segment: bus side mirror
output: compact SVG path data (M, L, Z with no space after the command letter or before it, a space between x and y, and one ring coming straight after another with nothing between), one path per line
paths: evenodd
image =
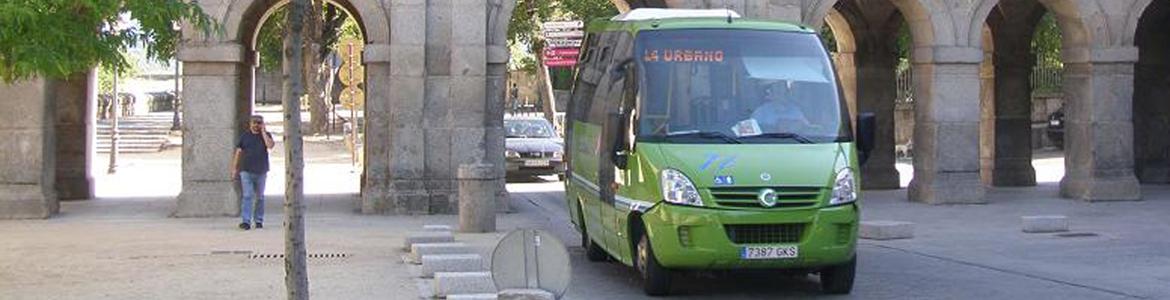
M610 76L611 82L616 82L621 80L625 78L627 68L634 62L634 58L626 58L615 64L608 71Z
M627 168L628 164L629 149L625 149L626 142L625 137L625 133L627 129L624 120L625 114L619 113L609 113L608 116L611 127L613 140L611 150L610 157L615 167L624 170Z
M859 162L864 165L873 151L875 141L876 119L875 114L871 112L864 112L857 115L857 133L855 139L859 153Z

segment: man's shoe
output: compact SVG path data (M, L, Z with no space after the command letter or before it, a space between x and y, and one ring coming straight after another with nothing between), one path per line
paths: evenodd
M244 230L248 230L250 229L250 225L247 223L240 223L239 226L240 229Z
M258 222L258 223L255 224L255 228L257 229L261 229L263 228L263 224Z

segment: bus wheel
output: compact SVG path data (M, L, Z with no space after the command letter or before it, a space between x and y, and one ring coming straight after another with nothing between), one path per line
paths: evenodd
M830 294L849 294L852 288L855 276L856 262L857 259L855 255L851 260L842 264L824 268L820 273L821 284L823 292Z
M581 244L585 249L587 260L593 262L600 262L608 260L608 255L600 246L593 242L585 228L585 220L583 217L583 211L581 205L578 205L578 211L581 215L580 221L582 222L580 234L582 239Z
M637 258L636 267L642 276L643 280L644 293L651 296L664 296L668 294L670 290L671 280L671 271L660 265L655 256L651 245L647 235L643 233L637 246Z

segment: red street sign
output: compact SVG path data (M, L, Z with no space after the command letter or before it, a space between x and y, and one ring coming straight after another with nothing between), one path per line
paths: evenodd
M542 55L542 60L546 61L555 60L576 60L579 58L576 56L556 56L544 55L543 57Z
M549 49L545 49L544 54L546 56L570 56L575 57L579 55L579 48L551 48Z
M549 67L564 67L575 66L577 61L574 59L561 58L563 59L544 60L544 64Z

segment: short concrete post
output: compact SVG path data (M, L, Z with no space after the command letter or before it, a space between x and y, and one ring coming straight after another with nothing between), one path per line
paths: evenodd
M460 232L469 232L474 233L493 232L497 229L495 220L497 187L493 183L497 177L491 164L466 164L460 166L458 171L459 187L459 206Z

